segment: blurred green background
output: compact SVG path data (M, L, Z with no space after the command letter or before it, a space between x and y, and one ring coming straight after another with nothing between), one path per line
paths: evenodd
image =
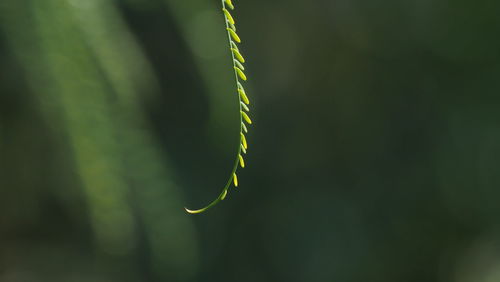
M242 50L247 59L248 91L253 104L247 168L240 171L240 188L230 190L227 201L197 217L184 212L183 207L200 208L218 195L229 174L238 142L238 109L224 24L218 0L0 0L0 282L144 282L176 281L391 282L500 282L500 264L500 2L448 0L314 0L236 1L235 15L243 41Z

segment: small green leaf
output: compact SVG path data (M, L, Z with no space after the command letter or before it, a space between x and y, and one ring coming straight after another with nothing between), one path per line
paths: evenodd
M235 58L234 63L235 65L242 70L245 70L244 66L237 60Z
M250 118L249 117L245 112L241 111L241 114L246 122L249 124L252 124L252 122Z
M239 158L240 165L243 169L245 167L245 163L243 158L241 154L240 153Z
M237 47L236 43L235 43L232 41L230 41L230 45L232 49L233 48L239 51L238 47Z
M240 68L236 67L234 67L235 70L240 78L244 81L248 80L247 79L246 75L244 73Z
M238 49L232 48L231 49L231 50L233 53L235 57L239 62L244 63L245 63L245 59L244 58L241 54Z
M238 187L238 179L236 173L234 173L233 176L233 182L235 187Z
M250 103L250 102L244 90L242 89L238 89L238 91L241 97L245 104L249 105Z
M246 111L249 112L250 110L247 105L243 102L240 102L241 107Z
M226 198L228 190L224 190L222 197L221 195L221 200L224 200Z
M230 29L232 29L235 33L237 30L237 29L235 25L229 22L228 23L230 27Z
M235 23L234 19L230 13L227 9L224 8L222 9L226 17L230 24L231 23L233 26Z
M230 9L234 10L234 5L233 5L231 0L225 0L225 2L228 6Z
M233 29L229 28L229 27L226 28L227 30L230 34L234 41L238 42L236 43L241 43L241 39L240 38Z
M239 133L241 134L241 140L243 147L243 148L247 149L248 148L246 138L244 134L243 133Z

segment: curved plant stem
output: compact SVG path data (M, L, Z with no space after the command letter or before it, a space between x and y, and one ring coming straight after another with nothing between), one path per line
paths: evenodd
M236 33L236 29L233 18L227 9L228 6L232 11L234 7L231 0L221 0L222 4L222 10L224 14L227 33L233 66L238 96L240 115L240 133L239 144L236 156L236 159L227 182L218 197L209 204L203 208L195 210L185 209L188 213L195 214L201 213L214 206L223 200L224 200L232 183L236 186L238 186L238 182L236 173L240 164L244 168L244 163L242 153L246 153L247 145L244 134L247 130L244 121L251 125L252 122L244 110L248 111L248 106L249 102L240 80L246 80L246 76L243 72L244 68L242 64L244 60L240 53L236 44L242 42Z

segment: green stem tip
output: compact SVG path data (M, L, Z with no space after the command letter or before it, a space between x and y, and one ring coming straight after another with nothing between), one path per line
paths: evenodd
M209 204L201 209L193 210L185 208L186 212L193 214L197 214L202 213L214 206L226 198L231 185L238 186L238 179L236 175L236 172L239 166L244 167L246 166L241 153L246 153L247 145L245 134L248 130L244 123L252 124L252 122L247 114L242 110L249 111L248 105L250 104L249 100L239 79L246 82L247 78L243 70L246 70L242 64L246 62L236 45L242 41L236 33L235 21L233 17L226 8L226 4L232 11L234 7L232 0L221 0L222 4L222 10L224 14L227 34L229 42L229 47L232 59L236 85L236 87L240 110L240 138L235 162L230 175L226 183L218 197Z

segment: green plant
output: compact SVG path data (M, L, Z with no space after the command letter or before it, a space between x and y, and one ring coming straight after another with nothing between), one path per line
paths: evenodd
M247 153L247 143L245 135L248 131L247 127L244 123L253 124L247 113L250 110L248 106L250 103L242 84L241 84L240 80L246 81L247 78L244 72L245 69L243 65L245 61L238 48L237 43L241 43L241 39L236 32L235 20L227 8L234 10L234 6L231 0L221 0L222 4L222 11L224 15L226 27L234 70L236 86L238 97L240 112L240 140L235 163L227 182L218 197L205 207L197 210L191 210L186 208L186 211L192 214L201 213L217 204L226 198L229 189L233 183L236 188L238 185L237 170L240 165L243 169L245 166L243 155Z

